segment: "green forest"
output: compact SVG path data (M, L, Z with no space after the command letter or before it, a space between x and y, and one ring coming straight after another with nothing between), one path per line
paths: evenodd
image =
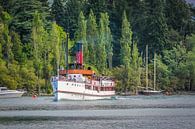
M69 52L69 63L74 63L74 44L81 40L84 47L84 65L89 66L96 71L98 75L103 75L112 76L116 82L116 91L121 93L128 92L135 93L138 88L146 86L146 45L149 53L148 60L148 70L149 86L152 87L154 78L154 55L156 55L156 89L170 92L185 91L190 91L195 90L195 5L190 4L183 0L48 0L0 0L0 86L5 86L11 89L23 89L27 90L29 94L38 93L44 93L48 94L52 93L50 81L51 77L57 75L57 69L66 67L66 59L65 54L67 49ZM66 48L67 40L69 48Z

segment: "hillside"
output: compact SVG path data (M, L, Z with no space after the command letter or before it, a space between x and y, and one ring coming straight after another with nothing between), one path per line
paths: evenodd
M149 57L149 79L148 83L151 88L154 83L154 55L156 55L157 68L156 81L157 89L168 91L189 91L195 89L195 21L191 19L195 13L195 9L183 0L106 0L53 0L53 2L45 0L16 0L12 1L0 0L0 86L6 86L11 89L26 89L29 93L38 92L51 93L50 78L58 74L58 70L67 66L66 59L71 63L75 63L74 50L74 45L79 41L83 43L84 48L84 65L93 68L99 74L112 76L116 80L117 84L116 90L122 92L135 92L140 87L145 87L146 83L145 69L146 65L146 46L148 46ZM65 54L68 51L69 55L67 58ZM69 41L68 48L66 48L67 41ZM187 1L194 3L194 0Z

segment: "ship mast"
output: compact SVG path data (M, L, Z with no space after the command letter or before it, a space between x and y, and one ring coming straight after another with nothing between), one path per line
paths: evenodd
M156 84L156 53L154 53L154 86L153 90L155 90Z
M148 45L146 45L146 90L148 90Z
M65 55L66 59L66 74L68 77L68 42L69 36L67 32L66 37L66 57Z

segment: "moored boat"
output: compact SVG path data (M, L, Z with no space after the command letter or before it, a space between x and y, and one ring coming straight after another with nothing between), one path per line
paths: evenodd
M154 81L153 90L151 87L149 90L148 83L148 45L146 45L146 88L144 90L138 91L138 94L143 95L158 95L162 93L162 91L158 90L156 90L156 53L154 53Z
M138 92L140 93L138 94L143 95L159 95L163 92L160 91L152 90L143 90Z
M13 90L9 90L5 87L0 87L0 98L13 98L20 97L25 93L23 91Z

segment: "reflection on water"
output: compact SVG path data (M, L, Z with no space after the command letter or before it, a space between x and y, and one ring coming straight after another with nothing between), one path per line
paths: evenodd
M162 129L166 128L177 129L191 129L195 127L195 96L189 96L138 96L122 97L118 96L116 100L108 100L86 101L64 101L54 102L51 97L38 97L37 99L33 99L29 97L16 98L12 99L0 99L0 129L33 129L31 128L40 129L45 128L52 129L56 128L77 129L87 128L100 129L127 129L131 128L136 129Z

